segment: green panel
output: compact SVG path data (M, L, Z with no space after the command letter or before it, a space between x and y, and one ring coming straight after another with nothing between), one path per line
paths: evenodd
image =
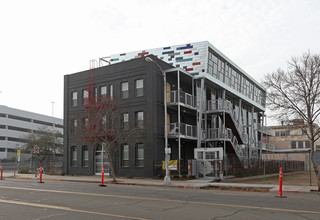
M176 60L177 62L181 62L192 61L194 59L192 58L185 58L187 59Z
M109 60L111 61L118 61L120 59L118 58L114 58L114 59Z
M174 53L174 51L165 51L167 52L162 52L162 54L167 54Z

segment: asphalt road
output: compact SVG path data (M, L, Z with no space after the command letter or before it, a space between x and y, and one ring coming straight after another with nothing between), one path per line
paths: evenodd
M176 219L247 219L316 219L320 219L320 194L315 193L301 194L288 194L286 198L277 198L273 193L256 193L210 190L197 190L162 187L156 187L121 185L107 185L107 187L100 187L94 183L72 182L62 182L48 181L42 184L34 180L27 180L7 179L0 182L0 219L98 219Z

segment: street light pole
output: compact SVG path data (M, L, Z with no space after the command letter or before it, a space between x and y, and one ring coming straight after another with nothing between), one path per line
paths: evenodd
M166 75L165 73L158 63L153 60L149 57L144 58L147 62L151 62L155 63L162 73L163 77L164 85L164 119L165 117L164 124L164 129L165 147L165 164L166 174L164 178L164 184L168 185L171 184L171 180L170 178L168 166L170 154L170 148L168 148L168 144L167 125L167 109L166 84Z
M52 118L54 115L54 106L55 102L51 101L52 105Z

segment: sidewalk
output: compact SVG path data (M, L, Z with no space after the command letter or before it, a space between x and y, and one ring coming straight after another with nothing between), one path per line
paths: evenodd
M189 189L199 189L211 187L219 188L220 187L227 189L230 188L236 189L238 188L241 192L241 189L249 188L264 189L269 189L269 192L274 193L279 193L279 185L255 184L232 183L224 182L216 183L209 180L193 179L195 180L171 180L171 185L164 185L163 180L161 179L139 178L117 178L118 184L134 185L147 186L170 187L175 187ZM43 181L66 181L73 182L71 181L82 182L101 183L101 176L71 176L49 175L43 175ZM315 192L317 190L317 186L292 186L283 184L283 193L304 193ZM34 174L17 174L14 176L12 172L10 173L4 173L3 176L5 178L28 179L33 180L39 180L39 174L36 179ZM104 181L106 185L107 184L112 184L112 179L109 177L105 177Z

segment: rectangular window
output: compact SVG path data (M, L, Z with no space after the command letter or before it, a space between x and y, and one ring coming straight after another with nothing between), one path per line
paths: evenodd
M101 87L100 88L100 95L102 96L106 96L107 94L107 86L103 86Z
M136 145L135 151L136 159L135 163L137 167L143 167L144 165L144 145L141 143L140 143Z
M123 144L122 147L121 151L122 159L122 166L125 167L129 167L129 145L125 144Z
M76 128L77 130L78 123L77 119L72 119L71 122L71 133L74 134L76 133Z
M94 93L95 103L99 102L98 101L98 88L94 88Z
M122 116L122 129L125 130L129 130L129 113L124 113Z
M71 151L71 155L72 159L71 157L71 164L72 162L71 166L73 167L77 167L77 151L76 147L72 147Z
M77 92L72 92L72 107L76 107L77 105Z
M296 141L291 141L291 148L294 149L296 148Z
M303 141L298 141L298 148L303 148Z
M139 79L135 81L135 93L136 97L140 97L144 95L143 92L144 83L143 79Z
M286 130L286 136L290 136L290 130Z
M87 104L88 102L88 90L83 90L82 92L82 96L83 100L82 101L83 105Z
M121 83L121 98L123 99L127 99L129 96L129 87L128 82L125 82Z
M83 146L82 153L82 166L84 167L88 167L89 161L89 155L88 146Z
M305 148L311 148L310 141L305 141Z
M275 131L275 136L280 136L280 132L278 130L276 133Z
M113 94L114 96L113 91L113 85L111 85L113 84L109 85L109 92L110 100L113 100Z
M302 135L307 135L307 130L302 130Z
M135 125L136 128L143 129L144 125L144 112L142 111L138 111L140 112L136 112L136 116Z

